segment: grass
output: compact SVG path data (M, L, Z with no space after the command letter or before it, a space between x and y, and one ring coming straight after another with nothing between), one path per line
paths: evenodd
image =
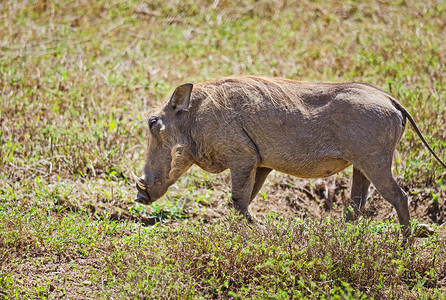
M384 219L365 220L348 225L336 216L325 219L308 209L309 218L298 218L262 211L256 224L246 224L229 213L230 185L226 174L211 175L194 167L174 185L163 199L148 207L133 203L135 190L128 174L142 168L147 140L145 119L179 84L235 74L253 74L313 81L362 81L378 86L398 98L412 114L433 148L444 158L446 144L446 72L446 52L444 40L446 5L443 1L356 2L294 1L133 1L6 0L0 3L0 242L0 298L210 298L391 298L420 299L445 298L445 236L442 224L445 220L445 172L421 144L413 130L407 129L398 150L394 171L399 181L411 194L412 204L422 203L417 213L436 225L436 233L405 248L400 247L395 224ZM320 205L313 181L301 188L300 180L276 173L272 175L256 201L261 206L269 207L268 198L286 209L309 198ZM349 171L338 176L343 183Z
M260 223L253 225L232 215L206 226L200 222L179 225L172 228L166 226L144 227L136 223L104 220L95 220L90 216L79 214L65 214L47 210L31 209L25 215L14 209L5 210L2 206L2 221L0 229L3 239L0 245L2 261L7 261L7 269L14 270L14 275L8 274L3 265L0 275L0 284L6 297L99 297L146 298L232 297L281 298L295 297L300 298L393 298L416 299L427 297L442 298L445 292L436 287L444 285L446 268L445 240L438 233L405 247L401 247L400 228L391 222L371 222L363 220L355 224L345 223L338 219L328 218L321 221L309 219L286 219L267 216ZM26 271L33 273L33 277L26 277Z

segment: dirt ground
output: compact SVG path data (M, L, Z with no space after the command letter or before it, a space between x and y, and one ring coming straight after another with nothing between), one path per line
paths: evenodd
M263 213L269 210L277 210L284 213L290 211L297 216L304 217L324 218L328 216L343 216L344 208L350 202L350 191L351 179L348 177L333 176L327 179L307 180L291 179L298 183L296 187L287 187L287 184L279 181L270 187L274 192L274 197L253 203L253 211ZM400 185L409 196L409 204L411 217L417 219L423 223L434 223L441 224L446 221L445 208L446 208L444 191L440 192L435 202L433 199L433 189L427 188L423 190L416 189L405 186L402 181L397 179ZM380 196L372 184L369 189L367 204L362 209L362 213L364 217L377 220L396 219L397 217L396 212L392 206ZM279 178L286 181L288 176L279 176Z
M260 217L273 212L283 215L292 215L304 218L313 218L322 219L330 216L335 217L344 215L344 207L349 204L351 179L346 176L333 176L325 179L307 180L296 178L278 173L273 173L265 184L258 196L253 201L250 206L251 212L255 216ZM400 185L409 196L409 204L411 217L422 223L433 224L443 224L446 220L446 211L445 192L431 188L422 189L405 186L401 179L396 178ZM397 219L396 211L390 204L379 195L372 184L369 189L367 204L362 209L363 217L375 220ZM214 214L219 215L223 213L221 205L217 205L210 208L207 217L212 218ZM267 191L266 197L262 197L262 191Z

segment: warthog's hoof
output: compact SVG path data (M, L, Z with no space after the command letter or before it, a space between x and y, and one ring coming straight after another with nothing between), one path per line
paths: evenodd
M413 236L415 237L424 238L432 235L436 232L433 229L426 224L418 224L418 225L414 232Z

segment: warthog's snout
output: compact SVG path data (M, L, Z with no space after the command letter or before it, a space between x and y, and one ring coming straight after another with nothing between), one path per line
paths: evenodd
M150 198L146 190L143 190L137 185L136 184L138 192L136 197L135 200L136 201L142 204L150 204Z
M147 192L147 189L141 178L138 178L132 171L132 176L136 183L137 190L138 192L136 197L135 200L136 201L143 204L150 204L150 198Z

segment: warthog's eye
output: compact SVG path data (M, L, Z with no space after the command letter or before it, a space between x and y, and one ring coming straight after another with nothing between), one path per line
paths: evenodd
M156 116L151 116L149 119L149 129L152 130L153 126L158 122L159 118Z

